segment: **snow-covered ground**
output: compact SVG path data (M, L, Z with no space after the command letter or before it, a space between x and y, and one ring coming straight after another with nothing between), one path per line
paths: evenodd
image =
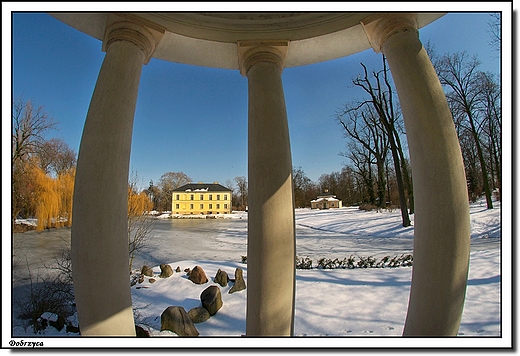
M134 344L134 339L109 339L121 346L163 347L446 347L501 347L511 339L511 291L510 280L503 281L503 274L510 276L502 262L503 256L509 257L509 251L503 251L500 203L495 202L495 209L488 211L482 201L471 205L471 228L472 248L466 300L458 338L438 339L401 339L408 304L412 267L385 268L317 269L297 270L294 332L295 336L307 338L279 339L240 338L245 332L246 300L247 290L228 294L231 284L221 288L223 307L206 322L195 324L200 336L221 337L239 337L235 339L189 341L183 338L171 339L174 333L161 330L161 314L169 306L182 306L186 311L201 305L199 294L210 285L215 285L213 279L218 269L225 270L232 279L236 268L242 268L247 285L247 264L216 258L212 260L188 259L169 263L174 270L179 266L181 270L201 265L210 281L202 285L193 284L182 271L168 278L159 278L152 284L148 279L131 287L137 323L150 332L155 339ZM363 249L355 250L354 246L365 241L372 246L373 256L392 255L396 250L394 246L413 246L413 226L404 228L400 225L400 211L366 212L351 207L336 210L321 210L299 209L295 212L298 231L318 231L320 238L302 238L305 255L313 259L315 265L320 254L312 251L323 251L323 246L328 246L327 235L334 236L334 243L339 244L337 235L344 235L344 241L356 257ZM80 345L91 347L93 342L75 338L78 334L61 332L49 326L40 336L57 336L45 341L72 347ZM27 339L35 336L15 322L13 334ZM246 213L231 214L228 218L247 218ZM156 276L161 272L157 265L154 269Z

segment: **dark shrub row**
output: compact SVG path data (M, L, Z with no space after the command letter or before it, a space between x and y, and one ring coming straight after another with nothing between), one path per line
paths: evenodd
M400 267L408 267L413 265L413 256L410 254L403 254L392 257L390 256L386 256L377 261L373 256L364 257L366 256L357 256L357 258L352 255L349 258L345 258L341 260L337 258L334 259L322 258L317 261L316 265L313 265L313 261L308 257L296 257L296 269L336 269L340 268L344 269L365 268L383 268L387 267L391 268ZM247 256L241 256L241 262L245 264L247 263Z
M307 257L296 257L296 269L336 269L340 268L344 269L365 268L383 268L388 267L392 268L399 267L405 267L412 266L413 262L413 256L410 254L402 254L394 257L386 256L377 261L373 256L364 257L366 256L357 256L357 258L352 255L348 258L345 258L341 260L337 258L334 259L322 258L317 261L316 265L313 266L313 261Z

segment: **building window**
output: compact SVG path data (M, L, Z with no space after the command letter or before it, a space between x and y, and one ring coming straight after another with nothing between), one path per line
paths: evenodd
M204 196L202 193L200 196L200 200L204 200Z
M194 200L194 196L192 193L190 196L190 200Z
M200 204L200 210L203 210L203 204Z
M212 204L209 204L209 209L212 209Z
M193 210L193 204L190 204L190 210Z
M227 198L227 194L224 195L224 200L225 200L229 199Z
M217 195L217 200L220 200L220 195Z
M220 209L220 204L217 204L216 207L218 209Z
M209 200L212 200L212 195L210 193L209 198Z
M224 209L227 209L228 207L228 205L226 204L224 204Z
M177 211L179 208L179 204L176 204L175 207Z
M180 197L178 193L176 196L176 200L180 200Z

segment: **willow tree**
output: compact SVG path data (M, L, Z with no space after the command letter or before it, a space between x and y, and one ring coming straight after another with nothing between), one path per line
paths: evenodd
M58 175L57 179L57 183L60 194L60 217L62 217L62 225L69 227L72 225L72 218L73 196L74 189L75 171L75 167L72 167L63 172Z
M44 171L37 167L33 167L33 174L35 185L35 191L36 205L37 231L41 231L47 228L56 227L59 222L58 218L60 207L60 196L56 180L47 175Z
M34 187L32 196L34 200L37 222L37 231L41 231L47 228L66 226L71 226L72 218L72 204L75 169L71 169L54 178L47 174L39 167L33 166L31 169L31 176L33 180Z

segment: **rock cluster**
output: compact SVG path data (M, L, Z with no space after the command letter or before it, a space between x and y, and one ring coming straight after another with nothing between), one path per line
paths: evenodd
M54 313L48 312L44 312L36 321L35 330L43 330L50 326L53 327L59 331L61 331L65 328L66 333L79 333L79 327L76 319L72 316L66 319L62 316Z
M170 306L164 310L161 316L161 331L168 330L173 332L180 336L198 336L199 333L194 324L201 323L206 321L217 313L223 306L222 296L220 287L226 287L230 281L234 285L229 289L228 293L234 293L246 289L246 285L243 276L243 270L236 267L234 279L230 279L227 273L219 268L213 280L216 285L212 285L203 290L200 296L201 306L195 307L191 309L187 312L182 306ZM184 269L189 280L196 284L206 284L209 280L205 272L200 266L196 266L192 269L188 268ZM174 272L171 266L167 264L160 264L161 272L158 278L169 278ZM139 284L144 281L144 276L153 277L154 275L152 269L147 266L143 266L139 280ZM146 332L136 328L136 332L140 336L146 337ZM182 269L178 266L174 271L178 273ZM150 283L155 282L155 278L149 278Z

